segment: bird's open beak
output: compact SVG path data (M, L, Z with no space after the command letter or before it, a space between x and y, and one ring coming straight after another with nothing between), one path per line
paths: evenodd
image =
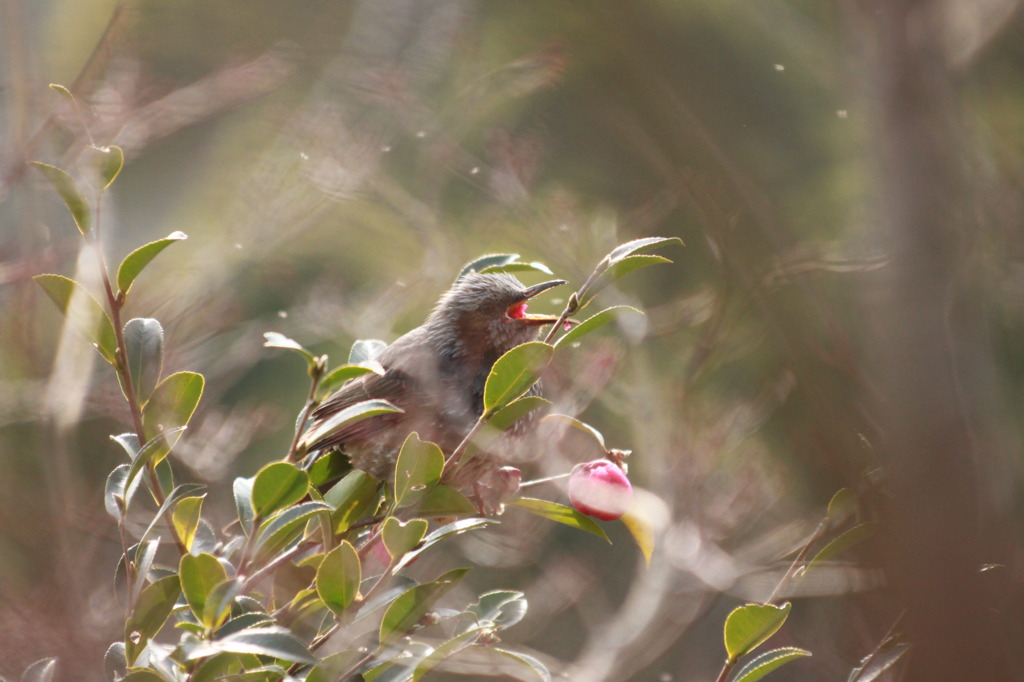
M558 317L547 315L534 315L525 313L526 307L526 301L549 289L566 283L566 280L553 280L528 287L523 291L523 297L516 303L509 307L507 313L509 318L517 320L527 324L535 325L552 324L558 321Z

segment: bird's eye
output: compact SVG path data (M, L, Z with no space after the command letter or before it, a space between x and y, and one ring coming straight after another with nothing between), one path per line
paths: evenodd
M527 305L524 301L510 306L507 310L508 317L512 319L521 319L525 317Z

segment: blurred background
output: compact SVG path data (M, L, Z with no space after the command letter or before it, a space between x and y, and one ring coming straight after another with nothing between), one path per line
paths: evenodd
M543 659L562 680L712 681L722 665L722 619L743 600L765 601L839 487L857 491L859 519L877 523L875 537L786 588L794 612L772 644L800 646L815 653L772 674L774 680L840 680L893 634L914 646L876 680L1024 680L1021 429L1024 422L1024 13L1018 0L683 1L346 0L6 0L0 11L0 675L15 680L32 660L59 655L61 679L101 680L103 651L122 635L112 576L120 552L115 523L102 510L103 480L125 455L107 436L127 430L128 414L113 374L63 321L30 276L53 271L96 285L95 264L52 188L25 162L39 159L75 172L88 141L123 146L128 160L103 209L102 244L109 264L139 245L181 229L190 237L159 257L137 282L127 315L158 317L167 332L165 371L195 370L208 380L199 412L172 461L179 477L207 483L215 526L231 519L230 482L285 454L308 381L297 358L262 347L262 332L280 331L341 364L355 338L393 339L419 323L464 263L487 252L516 252L579 285L602 256L623 240L652 235L682 237L687 246L663 251L675 263L639 271L601 294L601 303L642 307L646 319L594 337L555 364L545 383L558 408L600 428L611 447L631 449L630 475L658 536L650 568L620 525L609 525L613 547L583 534L509 517L501 531L461 543L473 590L522 589L531 603L528 618L508 633L514 645ZM583 456L569 448L531 474L563 472ZM468 660L437 679L480 679ZM46 86L63 83L78 97L80 113ZM559 293L534 306L555 312Z

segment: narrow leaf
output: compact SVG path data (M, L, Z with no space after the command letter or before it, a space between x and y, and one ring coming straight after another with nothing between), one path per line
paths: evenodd
M51 657L39 660L33 663L26 668L21 678L22 682L51 682L55 677L57 666L57 659Z
M263 335L265 339L264 347L273 348L279 348L293 350L297 352L305 358L307 362L312 363L316 359L314 355L300 344L292 339L278 332L265 332Z
M122 464L117 467L109 474L105 484L104 497L104 507L108 514L118 521L122 520L126 509L125 496L125 484L127 477L129 466L128 464Z
M136 278L155 257L172 243L187 239L187 235L179 231L175 231L166 237L146 244L134 250L125 257L118 268L117 277L117 285L121 293L127 294Z
M257 519L266 518L275 512L298 502L307 496L310 484L308 474L289 462L276 462L264 466L256 475L252 491L252 507Z
M115 365L116 343L113 325L105 310L95 298L79 283L69 278L54 274L41 274L33 277L71 323L73 327L89 339L104 358L111 364Z
M446 573L433 582L419 585L405 592L393 601L384 614L380 627L379 638L383 646L404 635L418 623L440 597L450 590L468 572L469 568L457 568Z
M813 655L808 650L792 647L785 647L764 652L742 666L733 678L733 682L755 682L774 670L791 661Z
M143 412L143 423L147 437L154 438L159 434L178 427L187 425L198 404L202 394L205 381L202 375L194 372L183 371L168 376L157 385ZM152 458L158 462L170 451L169 446L166 450L159 448Z
M493 365L485 383L483 402L484 412L489 416L502 407L523 395L537 380L537 375L550 361L554 350L553 346L540 342L529 342L515 347L500 357Z
M191 550L201 516L201 512L204 496L184 497L176 504L172 513L172 519L177 535L187 550Z
M787 602L781 606L770 604L747 604L736 608L727 617L724 629L725 648L730 661L734 661L752 651L763 643L782 627L791 609L791 604Z
M92 220L91 209L74 178L60 168L40 162L31 162L35 167L39 169L60 195L69 211L78 229L83 236L88 235L92 227Z
M412 676L412 682L417 682L447 658L472 645L472 640L479 635L478 629L470 629L446 641L440 645L417 665Z
M336 616L340 616L353 602L357 596L362 577L360 558L354 547L347 541L342 541L339 545L325 555L319 565L316 574L316 590L319 597Z
M910 644L894 641L886 642L882 649L862 659L861 664L852 670L846 682L873 682L887 670L897 663L911 648Z
M138 399L143 405L148 400L158 382L162 369L164 342L164 331L158 320L151 318L135 318L126 323L123 332L127 353L129 374Z
M383 376L385 370L378 361L370 360L357 365L347 364L338 367L331 371L322 379L318 388L320 395L326 395L338 388L351 379L370 373L375 373Z
M181 426L156 435L139 450L128 471L126 485L126 504L130 503L135 488L138 482L138 476L148 463L158 455L163 456L170 452L180 436L187 427Z
M511 262L501 265L493 265L484 268L478 271L484 273L505 273L528 272L540 272L551 276L553 273L549 267L543 263L534 261L535 262Z
M611 251L606 257L609 263L613 264L619 262L637 252L648 250L667 243L677 243L683 246L683 241L679 238L648 237L631 240L620 245Z
M421 440L416 432L412 432L405 440L396 461L394 479L394 489L396 505L399 508L410 506L422 499L427 490L439 483L444 467L444 455L436 444Z
M558 413L554 413L545 416L542 421L550 423L559 423L574 428L587 435L600 452L601 453L594 456L602 456L607 450L603 434L594 427L570 416Z
M317 662L306 646L287 629L279 626L270 626L248 629L198 646L187 653L186 660L195 660L223 652L245 653L266 656L292 662L313 665Z
M644 315L642 311L632 306L622 305L608 308L590 317L577 325L555 341L554 345L555 349L567 347L576 342L583 336L618 318L625 313L633 313Z
M416 549L406 553L404 557L393 567L393 573L396 573L409 564L430 547L449 537L460 534L499 522L494 519L484 518L470 518L458 520L440 527L428 534Z
M589 517L567 506L545 500L532 498L521 497L511 500L512 504L538 516L575 528L585 531L603 539L611 544L611 542L601 527Z
M807 565L806 570L810 570L814 566L839 554L873 536L875 532L875 524L869 523L863 523L849 529L835 538L819 551L814 556Z
M239 477L234 480L232 488L236 509L241 526L246 535L251 535L253 530L255 515L252 502L252 494L254 482L254 477L247 478Z
M644 556L646 565L649 569L655 544L655 534L652 520L634 498L633 504L620 519L628 530Z
M828 520L833 524L841 523L847 516L853 512L855 505L855 497L853 492L848 488L840 488L833 496L828 504L827 513Z
M543 663L535 657L519 652L493 647L491 650L515 661L522 665L530 674L542 682L552 682L551 674Z
M460 272L455 281L459 281L468 274L476 272L483 272L485 269L503 266L514 262L520 257L519 254L489 254L476 259L467 264Z

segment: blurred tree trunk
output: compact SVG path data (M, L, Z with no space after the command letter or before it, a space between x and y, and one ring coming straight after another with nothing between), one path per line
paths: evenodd
M973 208L976 179L969 172L973 152L965 112L943 41L950 29L944 4L930 0L873 0L849 3L854 38L864 49L863 85L871 110L868 137L872 146L874 239L892 255L892 262L865 300L870 366L881 399L877 407L884 430L880 450L891 500L885 558L892 588L907 609L907 637L913 644L908 680L1011 680L1008 641L996 628L992 615L999 605L981 568L987 563L1004 561L994 532L1007 531L1010 521L993 482L1003 474L1001 439L990 410L996 398L995 370L985 327L986 311L974 282L980 273L975 257L982 227Z

